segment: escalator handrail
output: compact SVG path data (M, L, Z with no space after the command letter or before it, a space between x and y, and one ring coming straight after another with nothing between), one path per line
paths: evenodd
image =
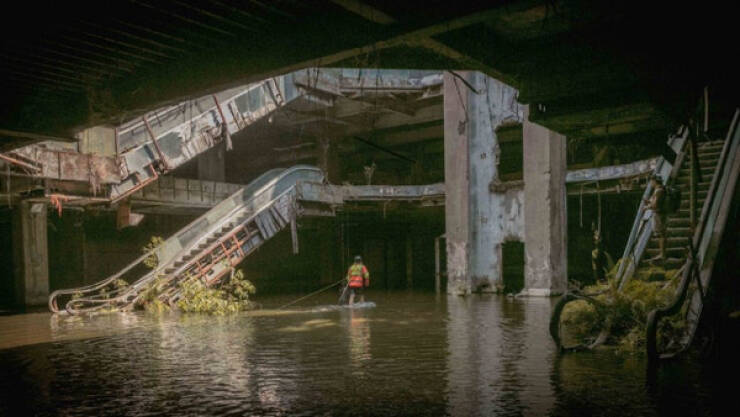
M196 239L192 240L190 244L182 248L166 262L162 262L156 267L127 287L107 294L105 299L101 294L83 298L77 298L68 302L65 309L72 314L77 314L84 311L93 311L118 302L131 303L140 297L140 290L162 271L173 262L180 258L205 238L209 236L229 221L238 212L254 200L277 185L284 177L298 170L305 169L322 172L317 168L307 165L297 165L286 169L280 169L278 174L256 190L248 200L236 206L218 222L213 224ZM237 191L220 203L180 230L167 240L174 239L204 218L213 210L217 209L219 205L227 203L226 201L243 194L248 188L269 174L274 174L279 169L274 169L263 174L248 185ZM89 292L102 288L141 262L147 257L155 253L156 248L136 260L135 262L116 274L85 290ZM49 305L53 312L59 312L56 302L56 296L63 294L72 294L80 292L78 289L60 290L50 296ZM97 304L99 305L82 309L74 308L74 304L80 303ZM125 293L112 297L108 297L120 291Z
M620 265L616 275L620 288L622 287L632 274L625 272L637 265L640 255L636 256L633 252L637 243L643 235L652 233L652 222L642 222L646 209L645 200L649 198L652 192L652 185L648 182L640 203L622 258L624 260ZM681 156L679 154L671 167L671 171L665 176L661 175L664 165L669 163L661 156L655 168L652 175L660 175L665 184L679 172L681 168ZM686 126L682 126L677 135L670 138L668 142L669 146L677 145L681 154L685 153L685 149L689 130Z
M689 337L678 350L668 353L658 352L657 343L657 326L660 319L677 313L686 300L692 279L696 279L698 287L703 285L699 271L703 269L707 245L703 252L702 249L709 214L715 204L721 204L723 200L717 200L719 185L725 175L724 171L729 159L733 158L732 163L739 155L734 155L729 151L733 146L737 147L740 140L740 130L738 126L740 119L740 109L737 109L731 122L727 137L723 146L702 210L697 227L692 238L690 246L690 255L686 262L684 273L673 300L668 306L651 311L648 315L646 333L646 348L649 361L674 358L687 350L692 344L695 329L688 329ZM701 288L702 294L706 294L706 290ZM705 239L712 239L711 234ZM733 174L728 170L727 175ZM729 183L726 187L730 187Z
M635 254L634 251L637 243L649 237L652 232L652 222L642 222L646 209L645 200L652 194L652 188L649 182L640 203L624 252L622 260L619 264L615 278L618 283L617 291L621 291L624 285L634 273L634 267L638 262L643 253ZM590 295L566 292L558 302L551 315L550 326L550 333L561 352L585 349L592 349L604 342L609 332L609 323L602 331L596 341L590 344L581 344L568 348L563 347L559 329L562 313L568 303L578 300L585 300L596 306L595 294ZM664 158L660 157L653 171L653 175L660 175L664 184L676 176L682 165L682 155L685 151L689 130L686 126L682 126L676 135L668 139L668 146L679 149L679 154L667 174L663 175L664 165L668 163Z
M240 225L248 223L254 220L257 216L261 215L264 211L268 210L279 200L289 193L294 193L298 182L297 182L286 189L267 203L262 206L251 215L238 225L235 226L235 228ZM170 280L182 274L193 262L189 262L182 265L175 271L170 274ZM218 240L202 251L207 252L212 250L222 242ZM169 285L169 281L164 283L164 285ZM172 296L177 297L177 293Z
M236 228L243 224L250 222L256 217L273 206L276 201L282 198L287 194L294 192L296 185L299 181L295 181L297 182L288 187L282 192L261 206L241 222L233 227ZM301 169L308 169L314 171L320 171L318 168L305 165L299 165L285 170L275 181L271 181L271 187L277 185L280 180L292 173ZM192 261L185 263L168 275L171 278L162 284L167 285L169 281L181 274L192 264ZM207 247L203 249L203 252L208 252L219 246L223 239L224 238L220 238ZM254 195L251 199L243 204L246 205L258 197L260 195ZM139 293L134 301L139 299L140 295ZM260 194L264 191L262 188ZM225 236L229 236L228 232ZM193 246L198 242L196 241Z
M67 295L80 293L84 294L97 291L113 282L151 256L156 256L160 250L160 247L156 247L145 253L114 274L93 284L74 288L56 290L49 295L48 306L52 312L56 313L60 312L57 303L57 298L62 295ZM164 242L162 246L172 239L176 239L181 231L192 227L208 215L208 213L223 204L233 196L243 191L251 185L262 179L269 174L275 174L274 169L264 173L244 187L237 191L229 197L212 208L194 220L174 234ZM138 281L154 274L160 270L162 265L158 265L158 267L150 271L139 279ZM82 297L76 300L84 300Z

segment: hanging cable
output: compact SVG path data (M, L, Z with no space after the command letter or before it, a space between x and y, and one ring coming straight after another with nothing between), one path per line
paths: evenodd
M597 229L600 235L601 235L601 226L602 212L601 197L599 181L596 181L597 196L598 210L598 224Z

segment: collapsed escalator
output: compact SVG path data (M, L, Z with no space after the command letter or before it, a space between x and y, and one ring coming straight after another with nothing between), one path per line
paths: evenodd
M215 206L152 250L146 253L118 272L95 284L82 287L54 291L49 298L49 307L52 312L66 311L71 314L89 313L99 311L123 311L133 309L147 297L157 297L161 301L170 304L177 300L181 282L198 279L208 285L215 283L265 242L296 219L295 185L299 182L322 182L324 178L322 171L312 166L296 166L288 169L274 169L265 173Z

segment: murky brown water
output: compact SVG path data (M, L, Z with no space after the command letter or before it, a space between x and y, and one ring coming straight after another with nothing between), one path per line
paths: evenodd
M377 307L350 310L331 307L334 295L311 300L304 310L281 313L266 311L230 317L175 316L153 317L141 313L71 320L42 316L52 342L0 349L0 415L454 415L718 415L726 388L711 371L684 363L671 364L658 372L655 383L647 383L644 361L618 356L609 351L558 357L546 330L553 299L510 299L498 296L437 298L432 294L370 293ZM288 298L260 299L265 307L282 305Z

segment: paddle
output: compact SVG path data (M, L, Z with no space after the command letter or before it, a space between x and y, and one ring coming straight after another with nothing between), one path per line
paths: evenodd
M348 291L349 282L347 282L347 283L344 287L342 292L339 298L338 303L340 305L344 303L345 303L347 297Z

